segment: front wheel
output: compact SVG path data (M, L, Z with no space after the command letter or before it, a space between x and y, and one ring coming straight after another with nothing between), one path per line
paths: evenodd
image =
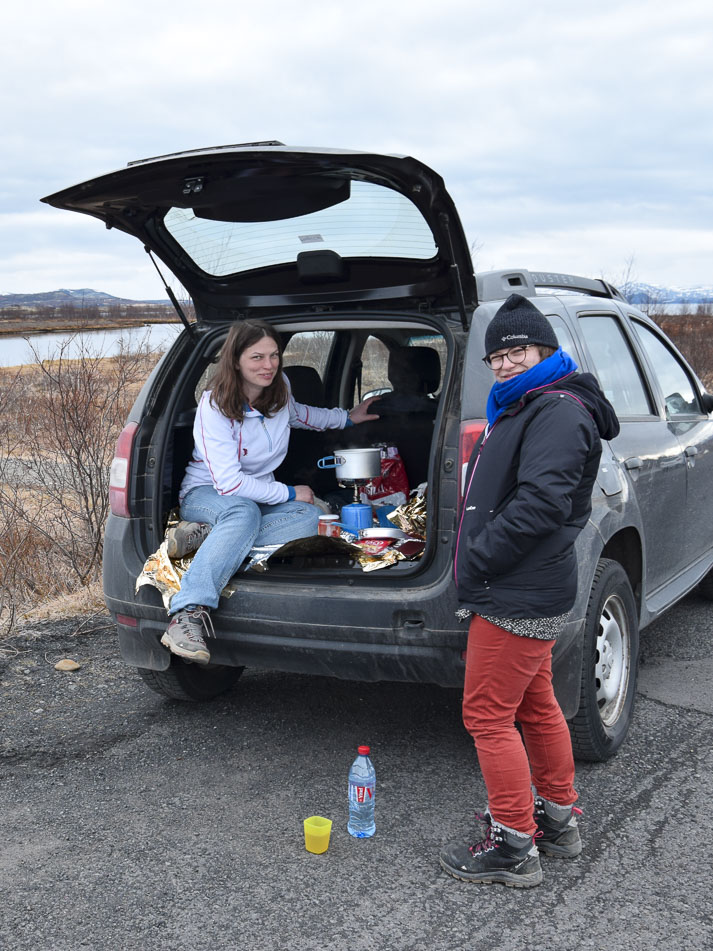
M609 559L600 559L594 576L584 626L583 658L579 709L570 724L574 755L581 760L605 761L615 754L627 734L633 715L638 667L639 635L636 605L629 580L621 565Z
M146 685L156 692L169 698L185 701L198 702L210 700L231 688L243 673L244 667L233 667L221 665L200 666L172 655L170 666L165 670L138 668L138 673Z

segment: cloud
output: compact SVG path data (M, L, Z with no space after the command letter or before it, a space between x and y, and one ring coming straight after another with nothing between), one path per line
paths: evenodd
M553 258L572 256L571 237L577 233L585 272L596 270L615 247L637 255L642 279L657 280L642 268L659 266L659 256L642 254L642 249L694 237L700 243L684 254L669 252L676 275L700 268L697 280L708 280L704 252L711 229L710 155L713 148L713 77L709 63L713 26L713 10L707 0L604 0L592 7L551 0L535 5L519 0L364 1L356 7L315 1L268 0L249 7L224 0L115 3L75 0L56 5L30 0L4 11L0 92L3 126L0 136L0 248L3 253L0 292L29 279L46 284L57 276L57 263L69 270L61 285L97 286L100 280L119 280L122 285L99 288L122 295L143 286L144 255L138 243L133 252L88 218L75 226L50 223L79 217L47 208L36 218L40 196L147 156L204 146L277 138L290 144L330 146L412 154L440 172L455 196L468 237L505 254L509 245L523 255L520 267L542 254L541 234ZM114 255L122 263L112 270L105 259Z

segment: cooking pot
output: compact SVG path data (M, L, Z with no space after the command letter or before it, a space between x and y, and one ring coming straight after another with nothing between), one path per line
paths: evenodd
M334 468L337 479L347 481L368 481L380 475L381 471L381 448L359 448L335 450L334 455L325 457L318 460L318 467L322 469Z

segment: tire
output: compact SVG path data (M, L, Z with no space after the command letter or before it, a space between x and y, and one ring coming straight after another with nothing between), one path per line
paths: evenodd
M698 591L705 599L713 601L713 571L710 571L701 581L698 586Z
M584 627L583 655L579 710L569 724L575 758L601 763L613 756L624 741L633 717L638 668L639 646L638 618L635 601L627 575L619 563L606 559L600 559L592 583Z
M245 667L233 667L221 665L202 666L185 661L172 654L170 667L165 670L138 668L138 674L147 686L156 692L171 699L193 702L209 701L228 690L238 681Z

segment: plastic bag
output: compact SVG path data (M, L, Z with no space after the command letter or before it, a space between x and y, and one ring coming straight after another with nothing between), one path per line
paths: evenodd
M379 476L373 479L363 487L362 492L366 497L367 502L372 502L401 494L406 498L409 493L409 485L405 467L396 447L390 447L382 451L381 462L381 471Z

